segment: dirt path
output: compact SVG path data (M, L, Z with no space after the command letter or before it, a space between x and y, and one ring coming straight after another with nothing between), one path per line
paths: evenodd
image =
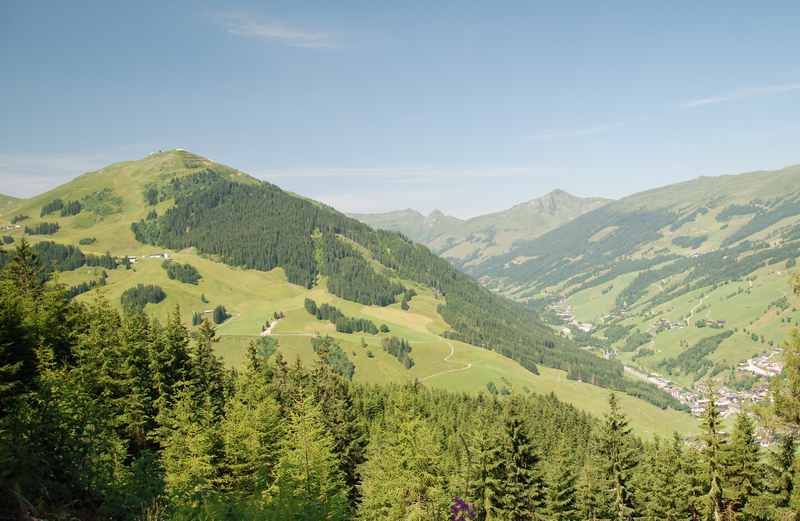
M691 309L690 312L688 319L689 321L694 315L695 311L701 307L706 297L706 295L704 295L700 300L698 304Z
M456 368L435 373L422 378L418 381L422 382L438 376L458 372L464 371L468 370L472 368L472 363L468 363L468 364L462 367ZM444 362L451 363L450 360L454 355L454 346L449 340L445 340L450 348L449 354L443 359Z
M265 337L263 336L268 336L272 335L272 332L274 328L278 323L281 319L276 319L270 323L269 327L263 331L262 331L260 336Z

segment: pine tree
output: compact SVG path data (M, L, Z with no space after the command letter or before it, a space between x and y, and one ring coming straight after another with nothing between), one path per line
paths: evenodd
M546 484L545 505L544 512L548 521L571 521L576 519L577 510L576 491L577 474L574 458L574 448L566 444L566 439L562 439L555 453L550 455L545 475Z
M0 283L0 419L7 414L14 398L21 394L32 385L35 369L33 340L29 332L23 325L23 308L20 302L7 290L5 284Z
M703 458L705 464L707 508L714 521L723 521L723 513L725 509L723 487L723 463L725 440L721 431L722 419L713 393L709 393L708 400L702 423L703 434L702 438L704 443Z
M658 467L658 458L662 449L660 439L656 437L653 442L645 445L644 452L633 476L634 494L636 509L640 514L639 518L643 521L663 521L665 517L666 505L660 489L661 484L659 478L661 471Z
M597 521L611 519L613 499L611 493L610 481L605 475L601 458L599 452L599 440L596 436L592 436L587 447L585 460L580 471L576 488L579 519L589 521Z
M185 505L194 504L203 499L219 485L219 474L221 455L221 446L217 426L209 403L201 403L199 407L191 393L186 388L177 394L174 407L165 415L162 439L162 462L165 474L165 491L176 503Z
M120 371L122 367L122 362L119 351L121 323L119 315L102 297L98 297L93 303L84 309L84 326L72 350L77 363L75 370L79 373L85 387L90 390L93 395L105 395L112 400L119 400L126 392L121 388L122 378Z
M785 343L783 351L783 359L784 365L782 373L772 381L773 389L774 412L776 417L784 423L785 427L796 435L800 430L800 329L796 328L791 331L790 339ZM800 294L800 273L794 277L792 281L795 295Z
M326 365L320 365L311 373L311 378L314 383L311 390L316 401L325 412L323 419L326 428L332 435L334 442L334 450L340 461L340 465L350 497L350 502L354 505L357 501L357 485L360 478L358 468L364 462L366 455L366 432L355 413L347 382Z
M521 406L516 399L512 399L505 411L504 428L505 437L502 470L502 493L499 500L504 515L512 519L524 520L531 519L543 509L544 501L544 485L539 465L539 457L532 442L520 410Z
M633 497L631 487L631 481L632 473L637 464L636 448L633 444L631 431L626 418L618 406L616 395L612 393L609 400L609 412L606 416L599 433L599 453L601 460L601 469L610 484L612 495L612 509L613 518L617 521L629 521L634 517Z
M678 476L678 483L687 490L687 498L686 505L690 519L694 520L702 518L707 506L706 468L702 451L698 448L689 446L685 451L685 457L681 463L681 472Z
M201 402L209 402L215 409L215 414L221 414L224 398L224 375L222 363L213 351L213 342L216 334L214 328L206 318L199 327L196 341L190 349L190 384L197 400Z
M212 315L215 324L220 324L224 322L229 316L226 309L223 305L219 305L214 308Z
M465 457L467 475L465 481L467 490L466 497L475 508L478 521L484 521L496 519L501 515L499 501L503 491L502 475L503 451L503 441L500 430L500 426L490 416L481 414L477 416L466 438Z
M156 414L155 405L156 396L150 362L148 347L148 339L150 335L149 323L145 315L141 313L125 316L120 332L120 373L123 387L126 391L121 400L122 413L120 419L137 452L147 445L146 434L153 429Z
M272 492L272 505L280 519L293 519L306 521L325 520L344 520L349 518L346 487L334 449L334 440L324 427L320 408L312 397L304 397L292 411L275 473L276 477Z
M433 429L411 411L413 406L409 403L400 403L394 405L384 418L384 423L373 432L367 450L367 460L361 468L362 481L360 487L362 499L357 518L363 521L383 521L389 519L428 521L440 521L448 512L450 499L445 492L445 481L440 467L442 459L441 447Z
M169 317L166 327L162 327L156 322L151 323L149 343L150 365L155 388L157 394L156 403L157 413L159 417L165 414L171 407L180 387L187 385L190 377L189 335L187 330L181 321L180 310L177 306Z
M787 434L782 437L779 445L779 449L771 454L771 482L769 488L775 499L775 506L779 508L788 508L792 499L797 481L798 475L796 464L796 445L794 436Z
M260 374L249 371L238 384L235 394L225 408L225 415L220 426L220 433L224 448L224 463L226 470L226 488L237 496L247 498L259 498L269 489L274 479L274 472L279 456L279 446L282 433L280 410L274 399L269 395L267 386Z
M23 238L18 244L10 261L3 271L3 279L15 286L16 290L19 294L36 296L42 291L44 278L42 267L40 262L27 240Z
M771 450L766 467L764 488L759 495L749 497L744 512L746 516L745 519L771 519L796 521L797 508L792 508L793 496L796 492L795 485L797 478L797 471L795 467L796 451L794 436L789 434L781 436L776 450Z
M693 486L698 481L694 468L694 460L685 449L685 443L676 432L670 440L664 443L657 457L655 472L657 479L656 486L662 507L662 513L664 521L677 521L692 518L694 514L691 510Z
M754 426L752 421L746 413L740 412L737 417L731 439L724 452L724 469L725 487L728 497L729 509L735 512L742 512L745 508L749 498L757 496L762 490L759 446L754 434Z
M790 338L786 343L783 351L784 367L780 376L773 381L774 410L777 417L791 430L795 432L800 432L800 330L794 328Z

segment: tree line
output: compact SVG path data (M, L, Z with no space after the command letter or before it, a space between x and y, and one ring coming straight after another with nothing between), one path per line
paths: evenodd
M374 335L379 333L379 329L373 322L368 319L348 317L342 313L339 309L334 306L324 303L318 306L313 299L307 298L304 301L304 308L309 314L313 315L319 320L327 320L334 324L337 332L347 333L364 332Z
M31 235L52 235L56 233L60 229L60 225L57 223L45 222L41 222L34 225L29 226L25 226L24 230L26 234Z
M116 259L107 253L103 255L84 254L79 248L71 245L65 245L49 241L41 241L30 247L32 253L36 255L41 267L39 273L43 281L55 272L75 270L83 266L100 267L107 269L116 269L118 263ZM0 269L10 260L11 254L0 255Z

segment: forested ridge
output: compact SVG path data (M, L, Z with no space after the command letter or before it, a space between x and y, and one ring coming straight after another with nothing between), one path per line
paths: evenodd
M638 258L633 254L639 249L663 237L666 230L674 231L710 211L706 205L690 211L676 207L649 209L645 207L626 208L623 201L594 210L534 240L516 243L511 253L497 257L471 271L475 276L489 276L519 284L527 284L536 291L566 282L573 293L603 284L623 274L646 270L643 275L653 277L662 269L663 276L690 271L694 289L748 274L761 266L761 261L771 262L793 257L799 244L800 226L793 224L781 233L784 240L772 245L753 236L786 218L800 214L800 202L796 193L784 197L742 205L734 203L724 207L716 216L717 222L726 222L737 216L750 216L749 220L721 242L720 248L697 256L685 257L663 250L654 251L650 257ZM697 249L709 239L706 233L674 237L670 242L682 248ZM535 262L512 263L515 257L534 258ZM631 291L642 289L641 285L633 284ZM621 295L620 300L631 304L626 295ZM662 268L664 264L676 260L672 265ZM680 295L669 295L662 298L670 299Z
M777 432L771 449L760 448L751 416L740 414L727 434L712 394L702 421L702 435L688 444L679 438L646 440L634 436L612 394L609 413L596 419L552 397L526 394L500 398L427 389L418 385L372 386L352 384L324 363L311 368L288 362L253 342L243 371L227 371L214 353L215 328L205 320L193 336L183 324L177 309L163 325L135 310L122 316L101 299L87 305L68 300L63 287L43 283L36 254L22 241L0 275L0 512L11 519L228 520L443 520L514 521L645 520L796 521L800 496L795 437L800 430L800 333L786 347L784 373L773 386L774 407L763 412Z
M291 195L268 183L244 184L233 181L211 170L171 181L159 189L152 187L151 197L158 201L173 196L175 204L160 216L134 223L132 227L137 240L174 249L194 247L204 254L216 256L228 264L262 270L283 267L290 282L311 288L322 274L326 276L329 291L337 296L365 304L389 305L408 292L396 279L411 280L428 286L441 293L446 302L438 310L452 329L447 336L479 346L496 350L534 372L538 364L565 370L570 378L624 391L663 407L682 408L672 397L645 383L625 379L622 365L615 361L604 360L575 347L571 342L556 335L531 311L487 290L424 247L413 243L398 233L374 230L325 206ZM384 268L376 269L354 245L366 250Z

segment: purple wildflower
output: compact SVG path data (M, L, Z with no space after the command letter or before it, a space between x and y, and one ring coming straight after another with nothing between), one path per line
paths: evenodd
M466 521L475 520L476 518L474 510L471 505L458 496L453 498L453 503L450 509L451 515L451 521Z

